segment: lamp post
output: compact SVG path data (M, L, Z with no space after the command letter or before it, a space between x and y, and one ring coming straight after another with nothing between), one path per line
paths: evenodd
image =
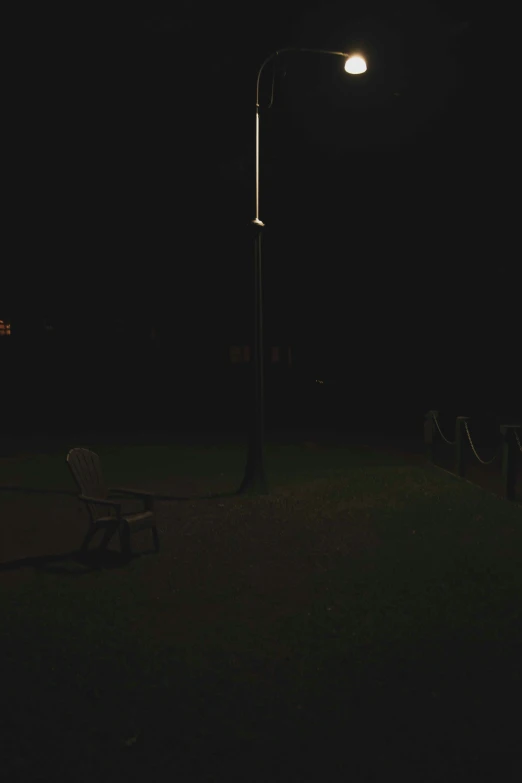
M262 275L261 250L262 232L265 224L259 218L259 148L260 124L259 89L261 76L265 66L279 54L289 52L300 52L333 55L345 58L345 72L356 75L363 73L367 70L364 58L357 54L318 49L288 47L275 51L264 60L258 71L256 85L256 133L255 156L255 217L252 222L254 249L254 325L252 359L252 404L248 443L247 459L244 476L239 490L240 494L249 491L259 494L267 494L268 488L264 465L264 411L263 342Z

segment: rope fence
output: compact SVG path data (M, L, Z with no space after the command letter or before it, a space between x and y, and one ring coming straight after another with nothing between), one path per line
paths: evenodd
M439 435L442 442L454 448L455 472L459 477L464 477L468 466L468 456L464 447L467 439L471 449L471 453L482 466L490 466L500 459L501 466L503 497L508 500L514 501L516 497L517 461L522 450L521 436L519 432L522 428L520 424L504 424L499 426L500 436L500 442L494 457L487 460L482 458L478 451L470 427L470 417L460 416L456 417L454 441L447 438L442 429L439 422L439 411L431 410L425 414L424 429L424 440L427 458L434 463L434 451Z

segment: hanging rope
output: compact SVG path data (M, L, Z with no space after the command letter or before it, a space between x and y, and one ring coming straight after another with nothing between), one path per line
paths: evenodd
M437 418L435 414L433 414L433 419L441 436L445 442L449 445L455 445L456 441L451 441L446 438L442 432L439 425Z
M481 459L477 452L473 443L467 422L464 422L464 424L468 437L472 450L474 454L481 464L486 465L492 464L499 456L500 452L498 452L491 460L485 461Z

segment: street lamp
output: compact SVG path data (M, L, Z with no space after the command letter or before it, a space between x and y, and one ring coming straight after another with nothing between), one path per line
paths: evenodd
M347 73L354 75L363 73L367 70L365 60L361 55L327 50L289 47L275 51L266 58L260 67L257 75L256 90L255 199L255 217L251 224L254 232L254 331L252 356L253 376L252 405L247 458L244 476L239 492L252 491L259 494L266 494L268 490L264 466L264 392L263 369L263 330L261 243L262 231L265 224L259 219L259 89L261 75L265 65L281 53L290 52L300 52L333 55L345 58L345 69Z

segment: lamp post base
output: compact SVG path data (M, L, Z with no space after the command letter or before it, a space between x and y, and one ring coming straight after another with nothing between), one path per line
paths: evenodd
M251 467L247 466L243 480L237 494L268 495L268 486L263 465L252 465Z

